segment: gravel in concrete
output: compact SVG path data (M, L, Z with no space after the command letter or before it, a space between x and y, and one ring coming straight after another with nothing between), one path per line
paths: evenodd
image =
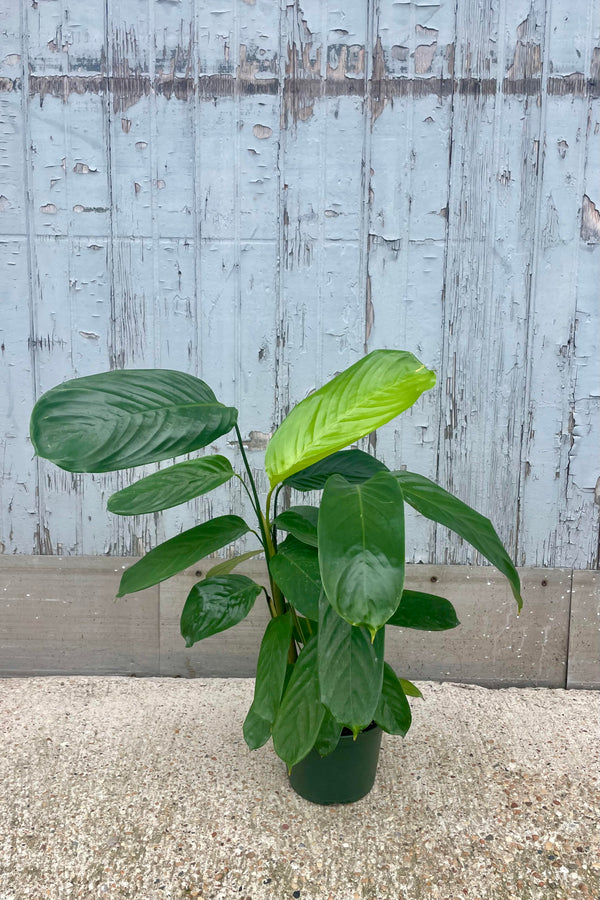
M598 753L600 694L543 689L490 690L473 686L421 683L425 699L413 701L414 724L406 739L384 735L376 787L367 798L350 806L322 807L304 802L288 786L285 769L269 745L250 754L242 740L241 725L252 696L253 681L243 679L183 680L100 677L9 679L0 682L2 745L0 771L3 796L0 863L0 900L56 898L108 898L237 900L379 900L383 898L459 900L596 900L600 894L599 770Z

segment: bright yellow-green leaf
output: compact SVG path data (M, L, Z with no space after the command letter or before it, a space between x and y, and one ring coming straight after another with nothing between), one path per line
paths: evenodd
M357 362L297 405L286 418L273 436L266 450L265 466L272 486L364 436L389 421L414 404L420 395L435 384L436 375L409 352L392 350L376 350Z

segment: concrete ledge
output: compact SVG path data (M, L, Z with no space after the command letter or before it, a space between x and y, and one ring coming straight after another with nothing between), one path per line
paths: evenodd
M235 628L186 649L179 632L179 616L189 590L215 561L208 559L157 587L113 602L122 570L133 563L131 558L41 557L0 557L0 594L3 598L3 614L0 618L0 675L105 674L163 675L190 677L253 677L257 653L268 615L260 596L249 618ZM600 687L598 615L600 597L596 573L556 569L520 569L525 605L521 616L516 616L516 605L504 578L492 567L411 565L407 570L407 585L414 589L440 594L453 602L462 625L453 631L438 634L389 628L386 637L386 657L405 677L497 686ZM252 561L238 569L266 584L265 562Z
M252 697L253 681L66 677L0 680L2 839L0 843L0 897L4 900L37 900L48 897L160 900L249 900L443 900L464 897L484 900L539 900L600 897L600 864L597 727L598 695L592 692L539 689L488 690L478 686L420 683L425 700L412 702L413 726L405 739L384 735L376 785L368 797L347 807L319 807L302 800L289 788L284 767L269 744L252 754L244 745L240 727Z

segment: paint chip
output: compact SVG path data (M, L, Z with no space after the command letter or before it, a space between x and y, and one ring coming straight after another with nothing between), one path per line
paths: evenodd
M141 186L139 183L135 182L134 185L134 189L136 194L138 194L141 190Z
M7 66L15 66L19 64L21 60L21 55L14 53L15 54L10 54L5 57L3 61Z
M582 206L582 214L580 235L582 240L589 244L595 244L600 243L600 213L595 205L588 195L584 195Z
M10 208L10 202L6 196L2 195L0 195L0 212L4 212Z
M132 124L131 120L122 117L121 122L122 129L125 133L129 133Z
M159 179L156 181L156 185L157 189L161 190L165 188L166 187L166 183L163 179Z
M148 147L148 143L144 141L139 141L135 143L135 148L139 150L143 150L147 148Z
M97 169L90 166L84 163L79 162L75 164L73 168L73 172L77 174L90 174L97 173Z
M45 214L56 214L58 210L57 209L56 205L52 203L49 203L40 207L40 211Z
M272 129L268 126L256 123L252 130L255 137L262 140L271 137L273 133Z

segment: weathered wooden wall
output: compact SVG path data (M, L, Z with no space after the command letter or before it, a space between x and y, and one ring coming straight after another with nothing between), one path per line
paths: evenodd
M122 475L73 477L34 457L26 433L34 399L59 381L119 366L180 368L205 378L224 402L238 405L253 467L260 470L266 437L290 406L371 348L409 348L438 373L438 385L414 409L364 444L381 458L433 477L493 519L519 565L592 568L598 565L600 177L600 6L596 0L443 0L436 2L286 0L0 0L0 301L1 433L0 540L3 553L135 555L205 515L245 501L238 484L182 510L130 522L105 513L106 496L125 483ZM468 548L422 521L411 520L408 553L413 562L471 561ZM238 462L235 449L222 438L217 448Z

